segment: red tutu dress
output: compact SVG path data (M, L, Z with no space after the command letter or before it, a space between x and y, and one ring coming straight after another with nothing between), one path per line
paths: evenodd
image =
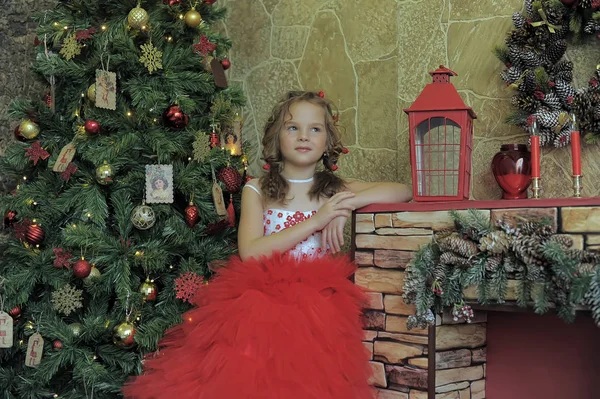
M333 257L320 250L320 233L315 233L285 254L276 254L269 258L244 261L235 256L217 274L210 284L198 291L194 301L196 307L185 314L183 323L168 331L161 343L159 355L146 361L143 374L130 380L123 389L126 398L137 399L369 399L375 395L367 381L370 377L369 354L362 343L363 335L361 317L366 298L362 290L349 280L355 269L347 257ZM271 209L266 211L264 217L265 235L275 233L311 217L315 212L297 212Z

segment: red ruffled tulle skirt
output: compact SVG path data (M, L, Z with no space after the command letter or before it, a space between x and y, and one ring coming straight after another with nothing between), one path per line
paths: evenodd
M346 257L329 257L299 262L281 254L266 259L242 261L238 258L232 258L210 283L199 290L194 301L197 307L184 314L184 322L168 331L161 343L161 349L158 356L145 361L143 374L130 380L124 387L124 397L134 399L259 399L369 399L374 397L374 392L367 382L370 376L369 355L363 344L362 311L366 298L362 290L348 279L356 269Z

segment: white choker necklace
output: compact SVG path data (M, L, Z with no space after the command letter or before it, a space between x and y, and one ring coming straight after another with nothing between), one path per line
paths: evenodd
M313 181L314 179L314 175L313 177L306 179L300 179L302 180L294 179L286 179L288 182L293 183L308 183Z

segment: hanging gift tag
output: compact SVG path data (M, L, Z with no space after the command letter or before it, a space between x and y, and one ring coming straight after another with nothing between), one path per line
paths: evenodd
M44 341L41 335L36 332L29 338L27 348L27 352L25 361L25 365L29 367L36 367L40 364L43 352L43 347Z
M13 344L13 321L12 317L8 314L0 310L0 348L11 348Z
M214 58L210 61L210 64L215 83L216 86L222 88L227 88L228 86L227 80L224 69L218 59Z
M214 204L216 211L219 216L223 216L227 215L227 212L223 196L223 194L222 190L216 180L213 184L212 191Z
M98 69L96 72L96 91L95 106L101 108L113 110L116 110L116 73Z
M74 157L76 150L74 143L69 143L62 148L52 170L55 172L64 172Z

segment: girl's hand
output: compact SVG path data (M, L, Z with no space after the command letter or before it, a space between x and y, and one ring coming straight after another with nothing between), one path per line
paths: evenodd
M344 216L338 216L331 221L322 231L321 248L326 249L328 244L330 253L334 254L340 252L344 244L344 228L347 221L348 217Z
M311 218L316 225L317 231L324 229L332 220L340 216L343 216L347 218L351 216L351 212L355 209L347 200L354 197L354 193L345 190L344 192L340 192L334 195L323 204L315 215Z

